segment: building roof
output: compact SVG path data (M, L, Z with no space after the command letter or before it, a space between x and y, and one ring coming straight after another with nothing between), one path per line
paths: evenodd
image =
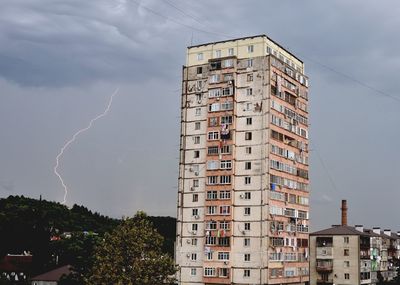
M348 226L344 226L340 225L341 226L336 226L326 229L309 234L313 236L320 235L354 235L365 236L369 236L369 234L367 233L358 231L355 227Z
M231 39L227 40L212 42L201 44L196 45L188 46L188 49L193 48L210 45L213 44L225 43L228 42L241 40L250 39L261 37L265 38L272 42L284 50L295 58L302 63L304 62L296 56L278 43L270 38L264 34L260 34L260 35L249 36L245 37Z
M14 272L27 271L30 269L32 261L32 255L7 255L1 259L0 262L0 271L3 272Z
M32 278L31 280L34 281L59 281L62 276L65 275L69 275L72 271L71 267L70 265L67 265L63 266L45 273L39 275Z

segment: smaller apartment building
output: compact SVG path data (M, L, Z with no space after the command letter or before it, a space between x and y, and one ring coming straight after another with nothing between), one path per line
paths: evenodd
M376 284L380 281L390 281L397 277L397 271L400 259L400 233L392 233L391 230L382 230L378 226L371 229L364 229L362 225L357 225L354 227L347 225L347 206L345 200L342 209L342 225L338 225L310 234L310 285L335 284Z

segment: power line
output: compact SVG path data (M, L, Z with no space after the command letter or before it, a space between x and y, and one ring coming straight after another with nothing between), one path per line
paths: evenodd
M186 28L195 30L203 33L210 34L220 37L223 36L227 36L216 32L209 31L192 26L178 21L170 17L164 15L146 6L135 0L130 0L132 1L138 5L140 7L146 10L151 13L168 20L182 26L186 27Z
M317 61L302 54L298 53L299 55L308 60L318 65L319 65L328 70L356 83L367 89L374 91L374 92L400 102L400 98L383 91L376 88L365 83L360 80L353 77L347 74L337 70L327 65Z

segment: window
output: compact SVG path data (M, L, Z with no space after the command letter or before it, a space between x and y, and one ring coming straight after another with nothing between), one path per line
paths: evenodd
M191 268L191 275L194 276L195 276L197 272L196 273L196 268Z
M344 267L350 267L350 261L344 261Z
M220 164L220 168L223 169L231 169L232 167L232 161L230 160L221 160Z
M350 274L349 273L345 273L344 276L345 279L348 280L350 279Z
M211 75L210 79L210 83L218 83L220 80L220 75L218 74L215 74Z
M253 59L248 59L247 62L247 67L252 67L253 65Z
M209 126L217 126L218 124L218 117L210 117L209 120Z
M217 89L210 89L209 92L209 98L216 98L221 96L221 89L219 88Z
M199 210L197 209L192 209L192 216L197 216L199 212Z
M246 277L250 277L250 270L248 269L244 269L244 275L242 276Z
M204 276L215 276L216 274L216 269L214 268L205 267L204 270Z
M245 135L245 140L252 140L252 132L246 132Z
M220 199L230 199L231 195L231 192L226 190L222 190L224 191L220 191Z
M233 120L233 116L222 116L221 119L221 124L232 124Z
M247 185L251 184L251 177L247 176L243 178L245 178L245 183L243 184Z
M253 94L252 89L253 88L247 88L246 91L246 95L249 96Z
M208 221L206 224L206 230L216 230L217 228L217 222L215 221Z
M344 256L349 256L349 249L344 249Z
M252 148L250 147L246 147L246 154L251 154L252 152Z
M196 116L200 116L201 114L201 108L196 108L195 110L195 114Z
M196 95L196 99L198 103L201 103L202 98L202 94L201 93L197 93Z
M192 224L192 231L197 231L198 229L198 224Z
M250 200L251 198L251 192L245 192L244 195L245 193L244 198L246 200Z
M208 176L207 179L207 184L209 185L213 185L218 183L218 176Z
M205 241L206 245L216 245L217 243L217 238L212 236L206 236L206 240Z
M198 179L194 179L193 182L193 187L199 187L199 180Z
M229 215L230 213L230 206L222 205L224 206L220 206L220 214L223 215Z
M250 245L250 238L244 238L244 245L245 247L249 247Z
M207 199L210 200L216 200L218 198L217 193L217 191L207 191Z
M222 96L226 96L233 95L233 87L225 87L227 88L223 88L222 91Z
M252 53L254 50L254 45L248 45L247 48L248 53Z
M229 252L218 252L218 260L229 260Z
M226 145L222 146L221 150L221 154L230 154L231 152L231 146L229 145Z
M219 277L229 277L229 268L219 268Z
M200 144L200 136L195 136L194 139L194 144Z
M194 158L199 158L200 156L200 151L196 150L194 152Z
M252 118L250 117L248 118L246 118L246 125L252 125Z
M250 170L251 168L251 162L245 162L245 170Z
M244 215L250 215L250 210L251 212L250 207L245 207L244 210Z
M206 260L212 260L213 258L213 252L209 251L211 252L207 252L206 255Z
M194 246L198 245L197 244L197 240L198 242L197 238L193 238L192 240L191 238L191 244Z
M234 49L233 48L229 48L228 50L228 54L229 56L233 56L234 54Z
M224 61L224 67L229 68L229 67L233 67L234 66L234 62L233 59L227 59L225 60Z
M207 211L206 214L209 215L213 215L217 214L217 207L215 206L207 206L206 211Z
M221 175L220 178L220 184L230 184L231 182L231 176L229 175Z
M244 229L247 231L251 230L250 229L250 224L251 223L248 222L244 223Z
M215 57L219 58L220 56L221 58L221 50L215 50Z
M344 237L344 243L348 244L349 242L349 237Z
M244 253L244 261L250 261L250 254L246 253L245 255Z
M202 74L203 71L201 66L199 67L197 67L197 74Z
M221 229L228 230L230 229L230 225L229 222L225 221L220 221L219 224L219 228Z
M247 82L249 82L253 81L253 74L247 74Z
M200 130L200 122L195 122L195 130Z
M233 101L227 101L229 102L225 102L221 103L221 110L232 110L233 108Z
M219 150L217 146L210 146L212 147L208 147L208 155L217 155L219 152Z
M220 110L220 104L218 103L212 103L214 104L209 104L209 112L215 112Z
M203 58L203 53L198 53L197 56L197 60L199 61L203 60L204 56Z
M192 197L192 202L198 202L198 194L193 194Z
M208 132L208 140L218 140L219 138L219 132L217 131L210 131L212 132Z

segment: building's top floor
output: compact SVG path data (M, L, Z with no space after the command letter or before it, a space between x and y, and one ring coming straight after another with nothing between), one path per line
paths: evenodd
M211 59L231 56L235 56L239 59L263 56L271 54L278 58L296 70L304 74L304 63L298 58L286 49L265 35L258 35L254 36L246 37L222 41L207 43L199 45L189 46L187 49L187 53L186 66L191 66L205 64Z

